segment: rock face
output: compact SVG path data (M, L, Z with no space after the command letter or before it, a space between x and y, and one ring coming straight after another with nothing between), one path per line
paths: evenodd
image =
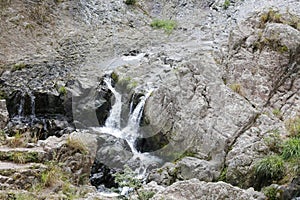
M4 100L0 100L0 129L4 129L7 124L9 120L9 116L6 105L6 101Z
M230 186L232 185L222 182L212 183L208 183L201 181L197 179L192 179L188 181L181 181L174 184L168 187L164 190L157 193L152 199L155 200L164 199L168 200L183 199L201 199L206 200L220 199L225 199L250 200L262 200L266 197L260 193L256 192L252 189L244 190L239 189L241 188Z
M300 64L300 3L295 0L280 0L262 1L258 0L236 1L207 0L203 1L189 0L184 1L166 0L138 1L136 5L126 5L123 0L105 1L92 0L84 1L19 1L2 0L0 4L0 47L0 96L6 99L8 115L2 100L0 106L0 128L13 138L7 138L10 142L21 135L30 138L29 146L35 146L34 138L46 140L39 143L50 157L62 153L57 159L65 164L67 170L75 175L74 180L92 171L91 182L96 186L117 187L112 175L128 163L134 167L135 163L130 161L132 154L125 140L102 134L96 136L82 131L71 133L76 129L104 126L115 98L102 79L109 74L114 80L113 87L123 94L121 127L128 122L128 114L145 88L152 88L153 92L145 104L140 130L141 135L135 142L138 151L148 152L162 159L162 166L153 170L146 179L168 188L155 195L154 199L166 198L173 199L260 199L265 197L249 188L262 189L256 178L255 167L259 160L271 154L280 154L281 148L270 143L268 139L275 136L280 141L298 134L298 130L291 132L288 124L299 117ZM288 185L284 190L284 198L291 198L300 195L294 191L298 188L298 178L288 174L280 183ZM76 149L69 147L67 133L72 137L84 139L89 146L89 156L84 156L85 149ZM151 20L158 18L164 20L171 19L177 23L173 30L156 29ZM7 146L6 135L1 136L1 143ZM5 184L11 180L3 177ZM231 183L215 182L219 180Z

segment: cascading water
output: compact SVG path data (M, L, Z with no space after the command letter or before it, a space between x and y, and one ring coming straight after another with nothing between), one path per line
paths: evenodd
M93 128L94 130L100 132L98 133L103 133L112 135L119 138L126 140L133 154L132 158L127 163L138 163L138 166L135 166L135 171L137 174L137 178L141 179L145 178L147 171L148 167L155 163L157 164L162 163L160 159L146 152L142 153L137 150L135 146L135 141L140 135L139 130L139 126L142 116L144 108L146 101L154 90L153 88L147 90L145 95L140 97L138 104L133 109L133 104L131 101L130 105L131 109L129 115L128 121L126 126L122 128L120 124L121 119L122 105L122 97L120 93L119 93L112 87L110 78L105 78L104 82L114 95L115 99L114 105L111 108L109 117L107 119L104 127L97 128Z

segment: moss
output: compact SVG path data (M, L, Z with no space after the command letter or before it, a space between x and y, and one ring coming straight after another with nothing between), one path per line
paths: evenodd
M12 70L13 71L21 70L27 67L27 65L23 63L17 63L13 65Z
M58 90L59 94L64 95L68 94L67 93L66 87L65 86L61 86L61 88L60 86Z
M125 0L125 2L124 3L128 5L136 5L137 1L138 0Z
M156 19L152 21L150 25L153 28L157 29L161 29L165 30L165 32L169 34L176 28L177 24L175 21L171 20L164 20L160 19Z
M0 90L0 101L2 99L6 99L7 97L6 93L4 91Z
M119 79L119 76L116 74L118 73L112 72L111 77L115 83L117 83Z
M228 9L230 5L230 0L225 0L223 4L223 8L226 9Z

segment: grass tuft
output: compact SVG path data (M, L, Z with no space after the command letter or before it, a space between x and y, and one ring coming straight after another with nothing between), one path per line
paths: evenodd
M169 34L176 28L177 24L175 21L171 20L166 20L156 19L151 22L150 26L156 29L161 29L165 30L165 32Z

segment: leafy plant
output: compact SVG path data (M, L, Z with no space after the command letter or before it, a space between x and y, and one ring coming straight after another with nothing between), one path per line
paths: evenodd
M150 26L156 29L161 29L166 30L164 31L170 34L174 29L175 27L176 29L177 23L175 21L171 20L166 20L156 19L151 22Z
M140 180L137 178L136 177L137 174L131 170L131 168L127 165L125 165L124 168L123 172L119 172L115 174L114 173L115 181L120 187L128 187L133 189L138 195L140 197L138 190L142 185L141 180Z
M255 173L257 177L261 180L280 180L283 176L285 172L285 168L283 158L277 155L271 155L257 162L255 166Z
M300 156L300 139L298 138L291 138L284 142L283 147L282 155L284 159L289 159L298 158L299 160Z
M268 187L263 188L263 190L262 190L265 195L266 196L268 200L279 200L278 196L277 198L278 189L274 188L276 187L270 186Z

